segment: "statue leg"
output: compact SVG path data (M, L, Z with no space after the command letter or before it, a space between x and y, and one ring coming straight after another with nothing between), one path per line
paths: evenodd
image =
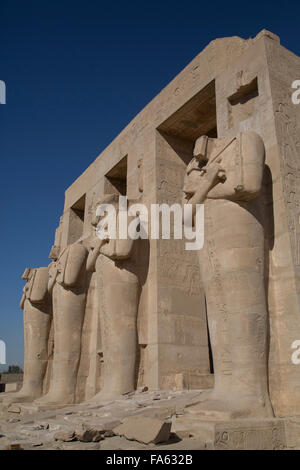
M100 292L103 297L101 302L100 315L100 323L102 339L103 357L104 361L103 386L101 390L91 401L98 402L102 400L106 400L135 390L135 377L137 346L137 320L138 298L138 280L136 275L123 267L119 267L117 263L101 255L97 261L97 266L98 286L101 285Z
M35 402L38 404L70 404L74 403L77 380L77 375L81 350L81 335L85 309L85 304L86 296L84 286L72 289L66 289L61 285L56 283L53 290L53 305L54 339L53 372L49 392L40 399Z
M213 201L209 206L210 211L207 215L206 240L205 246L200 254L201 269L207 302L207 311L213 356L215 380L214 390L206 401L197 406L198 411L206 415L217 413L229 413L231 417L273 416L268 391L268 317L264 281L264 235L263 228L256 217L243 206L226 201L217 208L217 202Z
M11 394L7 394L3 401L4 403L23 402L29 402L41 396L43 391L43 383L48 361L48 340L52 318L48 311L33 305L27 298L24 307L24 337L25 341L24 374L24 379L22 388L19 392Z

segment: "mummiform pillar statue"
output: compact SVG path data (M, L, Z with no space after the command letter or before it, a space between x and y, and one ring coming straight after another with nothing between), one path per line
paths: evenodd
M213 416L246 417L258 416L264 417L273 415L268 390L268 315L264 279L264 222L261 213L261 201L260 196L265 159L264 145L260 136L253 132L246 132L232 138L212 139L205 136L197 140L194 149L194 157L187 168L184 189L184 203L192 204L195 213L195 204L204 204L204 246L199 252L200 270L206 298L208 322L211 342L215 382L214 391L192 410L204 416Z
M16 393L8 393L3 399L4 403L23 402L30 402L41 396L43 392L43 385L48 363L48 341L52 318L51 305L51 300L47 290L48 280L48 267L42 267L34 269L26 268L22 278L27 281L23 290L23 294L20 306L24 311L24 352L24 376L23 385L20 391Z
M70 404L75 402L75 398L78 368L79 364L81 349L81 337L86 301L86 260L88 252L82 240L81 240L65 248L58 254L60 250L56 247L53 248L50 254L53 260L49 267L49 279L48 288L49 292L52 296L53 312L54 343L53 370L50 386L48 393L35 402L38 404Z
M100 240L95 233L94 241L87 260L87 269L91 271L96 270L98 300L104 365L103 366L102 389L91 401L100 402L133 391L135 387L135 375L137 355L137 320L139 285L138 278L134 271L132 256L134 245L134 240L127 238L126 240L114 239ZM107 195L97 204L114 204L117 214L117 235L119 216L117 209L118 195ZM99 217L94 217L93 223L96 228Z

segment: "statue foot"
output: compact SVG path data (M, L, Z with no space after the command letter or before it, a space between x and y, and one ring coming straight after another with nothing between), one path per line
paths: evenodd
M17 392L7 392L5 393L6 392L0 394L0 402L1 404L4 400L6 398L10 396L11 398L11 396L15 396L15 393Z
M2 403L5 405L9 405L15 403L30 403L34 401L34 400L38 398L38 395L34 394L25 394L21 393L23 394L15 394L12 396L7 396L3 398Z
M74 397L70 398L69 394L59 394L59 395L51 393L49 393L39 398L34 401L34 402L37 406L50 405L48 406L63 405L67 405L74 404Z
M86 402L88 403L95 404L115 400L122 397L125 393L119 390L117 391L112 391L111 389L107 389L105 388L98 393L93 397Z
M213 394L211 399L203 401L188 408L187 412L196 415L200 418L211 420L218 419L224 420L231 419L244 418L265 417L265 418L274 416L273 415L270 403L261 402L260 404L259 400L243 399L236 396L236 400L232 395L229 399L219 398L213 398Z
M7 405L14 403L25 403L32 402L36 399L41 396L41 391L39 387L31 388L27 386L27 387L23 385L23 386L19 391L15 392L10 392L4 393L0 395L0 403Z

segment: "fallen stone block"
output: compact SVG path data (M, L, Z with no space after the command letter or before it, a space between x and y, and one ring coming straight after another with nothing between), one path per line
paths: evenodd
M93 428L83 423L76 428L75 432L76 438L78 441L85 442L98 442L104 438L103 435L105 433L105 429L102 428L100 429Z
M180 430L176 431L176 436L178 436L178 438L182 440L184 439L188 439L192 437L193 435L190 431L186 430Z
M114 429L122 423L118 420L114 420L96 425L94 424L90 425L84 424L79 425L75 432L77 440L83 442L98 442L106 438L115 436Z
M106 432L110 432L114 430L114 428L115 428L121 424L121 421L119 420L112 420L114 421L105 422L103 425L103 431Z
M117 435L127 437L125 438L129 440L133 440L147 444L152 443L157 444L161 442L167 442L170 436L171 427L172 423L154 418L147 417L143 416L131 416L123 420L122 424L114 429L114 433Z
M20 444L18 443L14 443L12 444L11 444L7 446L7 450L23 450Z
M64 431L66 432L61 431L54 434L54 440L58 441L69 442L76 440L75 431Z
M21 409L20 406L16 405L10 405L7 410L10 413L19 413L17 414L21 413Z
M43 442L41 441L37 441L39 442L32 443L32 447L39 447L43 446Z
M33 429L36 430L48 430L49 428L49 424L47 423L40 423L36 425L36 427L35 425Z

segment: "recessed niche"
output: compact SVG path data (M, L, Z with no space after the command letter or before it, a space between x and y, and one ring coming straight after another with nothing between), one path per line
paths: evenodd
M215 86L215 81L213 80L159 126L158 131L171 136L194 142L197 138L203 135L207 135L214 138L217 137L216 97Z
M83 234L84 221L85 215L86 196L85 194L70 208L69 221L69 229L68 244L73 243L80 239Z
M240 122L245 120L252 116L254 112L257 99L259 95L257 77L247 84L242 86L232 95L228 99L228 127L231 128Z
M105 175L105 194L114 193L119 194L125 196L127 192L127 155Z

